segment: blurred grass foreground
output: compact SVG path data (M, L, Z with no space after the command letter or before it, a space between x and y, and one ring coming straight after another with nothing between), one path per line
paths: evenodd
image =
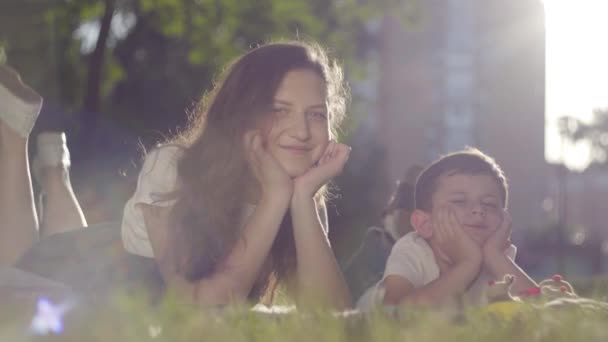
M608 341L608 310L604 303L579 301L559 302L549 305L497 305L467 310L426 311L420 310L392 310L384 309L364 314L357 312L334 313L322 310L295 310L290 307L275 308L259 307L252 309L241 307L229 307L213 310L201 310L170 296L152 304L142 296L122 295L111 300L96 298L70 299L12 296L8 301L4 295L0 312L0 341L265 341L487 341Z

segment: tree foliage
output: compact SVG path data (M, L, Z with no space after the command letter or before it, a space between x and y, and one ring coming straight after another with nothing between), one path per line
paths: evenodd
M608 164L608 108L594 110L592 120L588 123L574 117L568 116L560 118L559 123L560 134L565 138L574 142L583 141L589 141L591 148L591 153L592 163L603 165Z
M369 26L387 12L399 14L405 21L417 17L415 2L360 0L220 0L88 0L76 1L62 0L50 8L47 17L57 32L61 65L61 101L81 112L80 120L85 138L93 135L99 113L104 113L133 130L136 135L144 135L150 131L162 131L183 123L186 117L184 109L198 99L204 90L209 88L214 76L225 63L252 46L276 38L310 38L319 41L330 48L346 65L351 75L361 74L360 67L368 49L373 47ZM86 50L85 45L93 36L97 39ZM129 32L120 36L121 27Z

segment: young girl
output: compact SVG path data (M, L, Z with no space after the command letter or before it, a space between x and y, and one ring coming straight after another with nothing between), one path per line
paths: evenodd
M204 306L217 305L248 299L256 301L265 294L270 301L278 282L284 282L297 298L315 299L337 308L350 307L350 296L327 239L327 222L324 201L324 185L341 171L349 155L350 147L332 141L336 125L344 115L346 98L341 69L317 45L293 42L269 44L256 48L239 58L226 69L214 88L201 102L188 130L148 154L141 171L136 192L126 205L122 227L123 242L128 252L156 258L164 279L169 286Z
M125 207L122 225L122 238L125 249L130 253L155 259L167 287L205 307L246 301L270 303L278 284L283 283L297 302L304 300L338 309L351 307L350 295L329 244L324 196L326 182L340 173L349 156L350 147L333 141L336 127L344 115L347 96L341 69L318 45L300 42L267 44L251 50L226 68L212 91L205 96L192 117L190 126L182 133L151 151L147 156L140 174L136 191Z

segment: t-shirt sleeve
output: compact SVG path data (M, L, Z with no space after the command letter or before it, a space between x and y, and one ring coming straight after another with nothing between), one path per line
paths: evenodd
M510 259L513 261L515 261L517 252L517 248L515 245L511 244L507 249L505 252L505 255Z
M147 155L138 178L137 188L134 194L133 199L134 205L141 204L146 204L165 207L173 205L175 200L169 195L176 190L177 182L177 162L182 153L182 148L177 146L170 145L154 149Z
M424 286L424 279L422 265L420 259L420 249L409 236L406 235L398 240L393 247L387 261L384 273L383 280L390 275L396 275L406 279L416 288Z

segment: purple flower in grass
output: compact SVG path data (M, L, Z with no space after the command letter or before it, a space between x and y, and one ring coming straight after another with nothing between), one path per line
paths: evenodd
M46 298L39 298L37 302L37 311L31 323L30 328L33 333L37 335L60 334L63 330L63 324L62 319L67 307L64 305L56 305Z

